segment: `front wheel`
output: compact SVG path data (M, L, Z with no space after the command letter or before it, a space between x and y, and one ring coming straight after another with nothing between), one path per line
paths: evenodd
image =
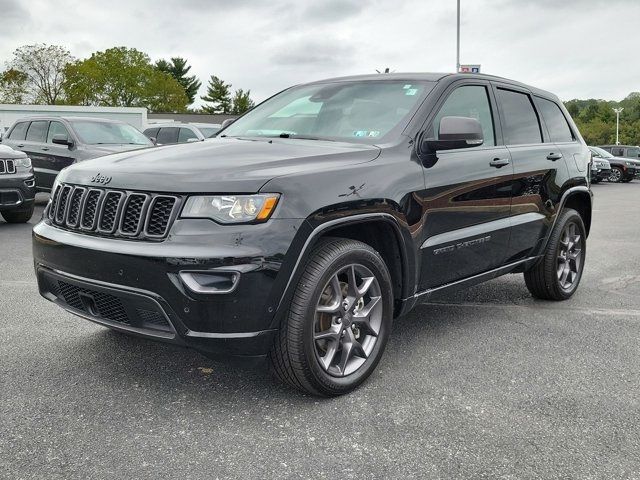
M623 170L617 167L612 167L609 179L610 182L619 183L622 181L623 177Z
M302 391L321 396L335 396L350 392L363 382L373 372L383 353L391 328L393 312L393 294L389 270L381 257L371 246L358 241L334 238L322 240L312 253L297 287L288 312L282 324L269 356L272 372L282 381Z
M532 268L524 273L526 285L532 295L537 298L547 300L564 300L570 298L577 290L584 268L586 252L586 231L581 217L574 209L565 209L561 213L553 230L542 259Z
M29 209L20 211L5 211L1 213L3 217L7 223L26 223L32 218L34 211L34 206L32 205Z

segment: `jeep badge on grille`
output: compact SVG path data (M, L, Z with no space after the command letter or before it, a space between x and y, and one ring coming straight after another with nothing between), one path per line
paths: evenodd
M110 183L112 179L112 177L104 176L99 173L92 177L90 181L93 183L98 183L104 185L106 185Z

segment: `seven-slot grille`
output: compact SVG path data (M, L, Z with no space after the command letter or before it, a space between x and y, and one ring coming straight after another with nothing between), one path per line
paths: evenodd
M8 159L0 159L0 174L12 174L16 173L16 169L14 160Z
M179 198L174 196L68 185L59 185L53 194L48 213L49 219L56 225L68 229L112 237L160 240L166 237L170 226L177 213Z

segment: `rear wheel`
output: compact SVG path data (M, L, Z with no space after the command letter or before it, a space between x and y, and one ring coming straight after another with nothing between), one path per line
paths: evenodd
M581 217L574 209L564 209L561 214L553 230L542 259L532 268L524 273L526 285L532 295L537 298L548 300L564 300L570 298L577 289L583 272L586 252L586 231Z
M623 172L621 168L616 167L612 167L609 179L610 182L619 183L622 181L623 177Z
M3 211L2 214L3 218L9 223L26 223L32 218L34 211L34 206L32 205L29 209L20 211Z
M314 250L297 287L288 312L269 355L272 370L279 379L298 389L315 395L334 396L350 392L363 382L373 371L381 358L391 329L393 297L390 275L385 263L378 253L368 245L358 241L343 239L325 239Z

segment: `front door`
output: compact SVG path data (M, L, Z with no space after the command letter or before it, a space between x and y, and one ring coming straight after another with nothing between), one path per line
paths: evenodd
M434 161L426 163L425 170L426 190L421 194L424 216L424 229L422 237L420 291L444 285L482 273L501 266L505 259L510 233L511 186L513 175L510 153L502 143L493 94L489 84L479 82L454 86L442 103L435 117L427 127L426 134L437 138L440 119L446 116L470 117L478 120L482 124L484 140L483 144L477 147L436 152Z
M41 175L43 188L51 189L58 173L64 168L74 163L75 159L72 151L69 146L65 145L54 144L52 140L55 135L63 135L72 140L70 133L62 122L51 120L49 127L46 142L44 147L47 157L47 171Z

